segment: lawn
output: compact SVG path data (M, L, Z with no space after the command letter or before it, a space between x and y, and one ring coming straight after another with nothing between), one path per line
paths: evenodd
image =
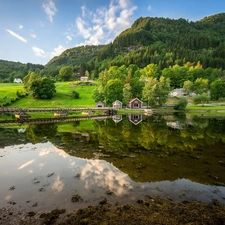
M0 99L7 97L8 98L16 98L17 96L17 91L23 91L24 89L23 90L23 85L15 83L0 83Z
M93 98L92 97L95 87L96 86L78 86L74 87L71 82L62 82L54 84L56 85L56 93L53 99L47 100L33 99L32 97L28 96L25 97L11 104L10 107L86 107L91 107L95 106L95 102ZM11 98L15 98L16 96L16 92L18 91L22 91L23 89L23 84L15 84L9 83L11 84L0 84L0 98L2 98L6 96ZM73 99L71 95L72 91L75 89L79 93L80 97L79 99Z

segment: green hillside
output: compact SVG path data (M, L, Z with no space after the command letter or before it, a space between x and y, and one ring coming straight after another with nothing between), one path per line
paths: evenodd
M11 62L0 60L0 80L8 80L12 81L13 77L23 77L27 74L28 70L37 71L37 74L43 76L56 77L59 73L60 68L64 66L71 66L74 72L75 78L84 75L87 70L92 78L98 78L100 72L113 66L117 66L135 64L139 67L142 68L151 63L157 64L161 70L176 64L181 66L188 62L195 63L200 62L203 68L216 68L225 70L225 13L221 13L215 15L209 16L195 22L186 20L182 18L178 19L174 19L153 17L141 17L135 21L131 27L125 30L119 35L115 39L112 43L106 45L92 46L82 46L68 49L58 56L51 59L45 66L31 64L22 64L18 62Z
M59 56L48 63L47 67L55 66L70 65L74 67L79 67L79 71L83 76L85 70L92 72L94 71L98 73L107 68L114 65L117 66L135 64L140 67L144 67L151 63L158 64L161 69L177 64L179 65L183 65L187 62L197 63L199 60L205 69L209 67L225 69L225 17L225 13L221 13L212 16L206 17L199 21L195 22L189 21L181 18L176 20L175 19L151 17L141 18L137 19L130 28L124 31L110 44L103 46L90 46L75 48L67 50Z

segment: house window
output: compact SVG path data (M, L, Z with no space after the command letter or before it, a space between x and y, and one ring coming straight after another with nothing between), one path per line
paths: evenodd
M139 105L138 103L134 103L134 107L136 108L140 106Z
M134 120L138 120L139 118L139 116L138 115L134 115L133 118Z

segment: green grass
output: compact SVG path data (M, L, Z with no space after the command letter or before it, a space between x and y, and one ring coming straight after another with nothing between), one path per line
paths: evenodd
M56 83L56 93L53 99L47 100L34 99L30 96L27 96L11 104L10 107L86 107L91 107L95 106L95 102L93 98L92 97L95 87L96 86L77 86L76 85L75 90L79 93L80 97L79 99L73 99L71 96L72 91L74 87L73 86L71 82L63 82L59 83ZM9 83L11 84L0 84L0 96L2 97L6 96L11 97L16 97L16 91L22 91L23 89L23 84L15 84Z
M74 131L75 133L79 132L83 132L87 131L94 130L96 129L94 125L95 121L93 120L89 120L85 121L81 121L79 124L79 125L74 126L73 123L61 123L57 124L58 130L58 132L70 132L70 133Z
M21 108L30 107L94 107L95 105L94 99L92 98L95 86L73 86L73 82L59 82L55 84L56 86L56 93L53 99L47 100L34 99L29 96L27 96L11 104L10 107L23 107ZM16 98L16 91L23 91L23 84L5 83L0 83L0 99L3 99L4 97L11 98ZM203 110L209 112L225 113L225 103L221 101L222 102L210 102L211 106L204 106L188 105L184 111L201 111ZM71 96L72 90L75 90L79 93L80 97L79 99L73 99ZM129 110L118 110L119 114L129 113ZM172 97L172 100L175 101L176 99ZM36 118L35 114L31 117ZM140 111L135 112L140 114ZM170 111L174 109L171 108ZM131 112L134 113L134 111Z
M213 111L224 110L225 112L225 106L219 106L215 105L209 106L204 106L190 105L191 106L187 106L186 109L187 110L202 110Z
M9 98L15 98L17 97L16 92L18 91L22 91L24 90L23 85L15 83L0 83L0 98L8 97Z

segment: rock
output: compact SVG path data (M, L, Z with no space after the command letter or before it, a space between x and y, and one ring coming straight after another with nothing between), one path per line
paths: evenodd
M104 198L103 200L99 202L100 205L104 205L107 204L107 198Z
M12 186L8 189L11 190L15 190L15 186Z
M78 195L74 195L73 197L72 195L71 202L75 203L73 202L82 202L83 201L82 197Z

